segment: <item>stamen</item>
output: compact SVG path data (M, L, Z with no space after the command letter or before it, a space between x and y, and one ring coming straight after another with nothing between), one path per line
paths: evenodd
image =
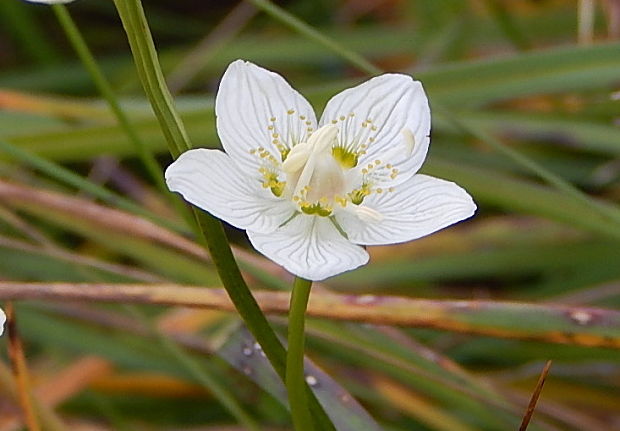
M361 179L358 188L345 190L345 171L357 167L360 158L366 154L368 148L376 139L375 132L382 126L373 124L371 119L357 118L353 112L335 117L330 123L315 130L307 117L296 113L294 109L288 109L285 122L286 129L279 129L275 122L276 118L272 117L268 126L271 148L260 147L249 151L261 160L260 172L262 179L262 186L278 197L285 197L295 203L299 213L324 217L333 217L335 205L339 210L352 211L362 220L369 222L377 222L383 219L383 215L371 208L363 205L365 198L374 193L383 194L395 191L389 184L399 173L392 164L384 164L383 160L395 161L385 153L381 158L366 160L365 166L360 166ZM405 152L412 151L413 133L405 128L402 132L406 142ZM403 146L397 152L394 156L403 157ZM276 148L281 157L277 158L272 155ZM285 173L286 181L279 179Z
M363 201L365 197L371 194L370 185L365 183L359 188L354 190L347 195L351 202L356 205L360 205Z
M333 208L329 206L324 206L320 203L311 204L307 202L303 202L300 206L301 211L306 214L311 215L317 215L323 217L327 217L332 214Z
M332 155L339 163L343 168L350 169L356 166L358 162L358 155L355 153L341 146L336 146L332 148Z

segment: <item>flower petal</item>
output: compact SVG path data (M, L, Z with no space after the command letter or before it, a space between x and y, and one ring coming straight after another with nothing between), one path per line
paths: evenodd
M427 98L420 82L402 74L385 74L369 80L355 87L343 91L331 99L327 104L320 121L321 126L335 121L341 128L339 138L345 142L355 140L368 146L366 153L360 160L360 164L364 165L377 159L396 165L404 159L411 160L405 170L413 174L419 169L425 159L429 143L430 125L430 111ZM394 149L402 158L384 160L385 154L394 153ZM413 150L409 147L413 137Z
M228 155L219 150L195 149L184 153L168 167L165 174L167 185L171 191L179 192L187 201L240 229L251 229L258 232L268 233L274 231L294 213L295 209L290 201L275 197L268 189L263 189L260 183L243 175L240 169Z
M6 321L6 317L5 314L1 308L0 311L0 336L3 334L4 330L4 325Z
M298 215L276 231L270 234L265 234L248 231L248 236L252 244L257 250L270 259L281 265L290 272L305 279L317 281L354 269L368 262L369 257L366 251L361 247L352 243L342 236L329 219L315 216Z
M379 245L405 242L425 236L474 215L476 206L471 197L466 191L454 183L421 174L418 174L396 187L392 193L373 194L364 200L363 205L380 214L381 218L358 217L352 211L340 213L336 217L340 225L352 242L364 245Z
M316 117L310 104L279 75L242 60L237 60L229 65L221 81L216 99L217 131L225 151L249 173L256 174L261 164L261 158L249 152L262 147L279 160L281 157L276 145L280 144L289 148L296 143L305 141L309 129L316 129Z

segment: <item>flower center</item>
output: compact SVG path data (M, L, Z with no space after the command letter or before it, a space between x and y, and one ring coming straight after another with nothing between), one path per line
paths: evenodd
M310 136L308 140L293 147L282 165L283 169L287 176L287 184L289 196L297 203L301 211L307 214L316 214L322 216L329 216L332 212L334 201L344 193L345 181L343 168L332 154L332 148L335 144L339 128L333 125L327 125L322 127Z
M363 220L375 221L381 219L382 215L364 205L365 198L372 194L390 193L395 189L389 185L399 174L399 170L390 163L384 163L381 159L367 160L360 166L367 149L376 139L369 135L380 129L368 119L363 121L357 132L348 130L356 116L352 113L347 116L341 116L315 131L309 127L302 133L298 130L293 134L287 133L287 138L283 140L275 128L275 117L271 118L272 123L268 128L273 134L273 144L275 148L270 150L262 146L249 151L261 160L259 171L263 188L269 189L275 197L292 200L296 205L299 212L326 217L332 216L336 204L344 210L355 214ZM415 144L412 131L403 129L403 146L384 153L382 159L401 159L403 151L410 156ZM289 110L288 114L294 114L295 110Z

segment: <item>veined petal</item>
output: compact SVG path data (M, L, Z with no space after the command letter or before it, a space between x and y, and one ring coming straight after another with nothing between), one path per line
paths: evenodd
M421 174L418 174L396 187L392 193L374 194L365 199L362 204L379 213L383 218L358 217L352 211L337 213L338 223L347 234L350 241L364 245L379 245L405 242L425 236L474 215L476 206L471 197L466 191L454 183Z
M358 267L367 263L369 256L363 248L350 242L340 234L329 219L323 217L309 216L300 214L271 234L258 233L248 230L247 234L252 244L257 250L270 259L281 265L290 272L300 277L310 280L318 281Z
M290 201L277 198L268 190L262 188L260 182L246 176L228 155L219 150L195 149L184 153L166 169L165 178L170 191L178 192L189 202L238 228L267 233L274 231L294 213L295 209Z
M217 131L225 151L249 174L255 175L263 160L251 151L267 152L278 160L282 161L282 149L289 149L297 143L305 141L309 130L316 130L316 118L312 108L305 98L296 91L279 75L248 62L237 60L229 65L221 81L216 100Z
M364 165L377 159L398 167L403 160L408 159L407 166L400 171L415 174L425 159L429 144L430 124L430 111L427 98L420 82L401 74L385 74L369 80L357 86L343 91L331 99L327 104L320 121L320 126L331 123L338 124L341 130L337 138L344 144L367 145L366 154L360 157L360 164ZM385 154L391 154L391 160L384 160Z

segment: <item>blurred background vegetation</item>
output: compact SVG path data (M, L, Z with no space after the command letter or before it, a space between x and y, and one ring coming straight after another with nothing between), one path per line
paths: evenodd
M325 297L331 307L321 312L310 310L308 356L318 366L307 379L339 419L338 430L512 430L518 427L545 360L554 361L529 430L605 430L620 429L620 316L620 196L620 1L539 0L289 0L277 4L347 50L333 49L289 24L263 1L147 1L145 7L167 79L195 146L218 147L213 110L214 91L228 62L241 57L281 73L320 110L331 95L368 77L368 72L346 56L355 52L381 69L409 73L424 83L434 112L432 144L424 172L458 182L472 194L480 209L473 219L422 240L395 246L370 248L371 265L314 286L313 297ZM171 160L161 132L139 84L125 36L112 1L82 0L67 7L115 92L137 138L117 122L68 40L52 8L16 0L0 0L0 300L19 299L55 286L50 299L14 302L34 396L32 403L44 430L183 430L290 429L282 388L236 316L218 305L205 309L152 305L147 292L102 304L96 292L125 292L119 283L166 286L171 303L181 286L203 286L205 292L222 292L215 269L140 159L136 139L156 154L162 171ZM253 252L242 233L227 228L248 283L275 308L291 277ZM0 431L17 430L23 426L7 354L7 336L0 339ZM383 295L428 299L429 303L383 300ZM273 315L272 325L283 335L286 320ZM90 300L74 301L80 292L94 292Z

